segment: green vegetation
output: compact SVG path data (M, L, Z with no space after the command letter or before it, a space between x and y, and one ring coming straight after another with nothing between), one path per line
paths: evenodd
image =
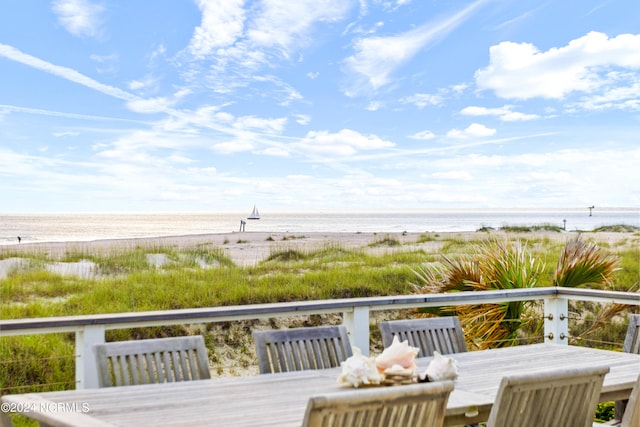
M513 233L543 232L558 232L558 233L563 231L563 227L551 224L540 224L542 225L524 226L516 226L518 225L510 226L505 226L499 228L502 231Z
M26 261L0 281L0 316L4 319L205 307L291 301L409 294L416 292L416 271L443 286L443 273L450 269L458 273L458 282L451 278L449 291L487 288L502 289L588 282L588 286L627 291L637 291L640 274L640 236L637 232L614 246L605 241L598 243L599 233L583 233L579 244L571 246L559 239L536 235L501 235L502 241L487 233L457 235L425 234L404 243L391 235L378 236L372 246L353 249L334 244L316 248L301 245L295 249L275 246L267 258L253 266L241 267L234 264L221 248L205 246L178 250L173 247L136 247L93 253L70 250L60 259L53 259L46 253L13 252L11 248L0 249L0 259L19 257ZM74 333L0 338L0 394L74 388ZM108 331L107 340L153 337L178 334L203 333L211 350L210 358L214 370L223 370L217 365L223 356L215 346L232 346L246 358L250 352L242 338L252 332L246 324L237 330L228 325L218 325L225 333L215 333L208 324L197 330L193 325ZM625 328L619 323L603 322L612 311L586 302L573 307L576 317L582 319L581 330L572 330L570 334L583 340L598 339L620 346ZM540 316L535 305L510 303L485 312L488 317L504 314L507 326L500 342L508 342L537 333ZM61 260L67 262L91 262L95 266L94 275L78 277L51 272L44 266ZM150 263L150 253L165 260L161 266ZM481 331L470 330L478 343L486 340ZM606 269L596 271L588 266L605 264L614 259ZM418 282L421 292L433 292L426 285L428 281ZM569 264L578 254L587 264ZM471 261L478 255L487 261L482 265Z
M416 269L417 278L416 289L422 293L437 293L484 290L524 289L547 285L540 281L550 273L523 241L489 239L470 246L471 252L455 258L444 256L442 263ZM441 315L455 315L459 317L466 334L471 337L472 345L478 349L515 345L530 338L543 327L543 322L535 308L536 302L515 301L511 302L422 309L423 313ZM573 287L610 288L616 271L618 258L596 244L586 242L578 236L565 243L550 281L551 286ZM620 311L610 310L609 317L601 320L604 324Z
M375 242L369 245L372 247L377 247L386 246L388 247L401 246L401 242L399 240L388 235L385 236L381 238L377 238Z

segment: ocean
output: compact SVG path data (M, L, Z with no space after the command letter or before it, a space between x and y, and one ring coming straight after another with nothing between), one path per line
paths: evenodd
M608 209L604 208L584 209L542 209L448 210L353 212L270 212L266 209L260 209L261 218L257 220L247 220L248 213L120 213L0 214L0 245L18 244L18 235L22 243L68 241L87 241L103 239L152 237L232 232L239 231L241 219L246 222L245 231L302 233L307 232L452 232L475 231L483 227L523 226L550 224L564 227L569 231L578 230L589 231L601 226L623 224L640 227L640 209L634 208Z

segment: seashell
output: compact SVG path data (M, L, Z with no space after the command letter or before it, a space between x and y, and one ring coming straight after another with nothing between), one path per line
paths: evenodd
M432 382L457 379L458 375L457 364L454 359L442 356L438 351L434 351L433 357L423 374L419 376L419 380L423 382Z
M380 384L382 377L378 371L373 357L366 357L361 354L361 350L355 346L353 349L354 354L341 363L341 372L338 378L338 383L345 385L349 385L356 388L362 385Z
M381 354L376 357L375 362L378 371L382 373L395 365L399 365L406 370L411 370L411 372L415 372L416 366L416 357L420 349L409 346L408 340L400 343L398 337L394 336L392 343L390 346L383 350Z

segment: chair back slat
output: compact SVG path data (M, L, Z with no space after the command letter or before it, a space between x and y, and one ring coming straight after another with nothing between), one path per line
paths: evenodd
M640 314L631 314L630 319L622 351L635 354L640 354Z
M454 386L452 381L408 385L400 387L389 387L348 391L315 396L309 399L302 427L349 427L410 426L439 427L443 425L448 398Z
M345 360L353 354L346 329L342 324L338 326L324 326L263 331L255 331L253 335L256 347L260 372L265 373L285 372L316 369L323 369L337 367Z
M503 378L487 424L488 427L555 427L559 426L586 427L591 427L605 374L609 371L609 367L589 367L541 372L523 375L508 376Z
M622 350L624 352L635 354L640 354L640 314L631 314ZM615 401L614 408L614 416L617 421L621 420L628 404L628 400L623 400Z
M382 337L384 347L388 347L392 344L394 336L397 336L400 342L408 341L409 345L421 349L417 357L425 357L432 356L435 350L444 355L454 353L467 352L467 347L462 328L458 317L454 316L447 317L427 318L387 321L380 322L379 327Z
M202 336L180 337L105 343L94 347L99 373L99 387L120 386L206 379L210 378L207 353Z

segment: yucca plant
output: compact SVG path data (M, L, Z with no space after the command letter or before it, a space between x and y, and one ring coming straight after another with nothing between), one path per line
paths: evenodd
M509 242L490 240L477 245L474 254L455 260L445 257L441 267L415 271L421 283L415 286L421 292L441 292L487 290L498 290L536 287L543 266L537 264L521 241ZM488 304L452 307L444 307L439 310L425 310L426 313L443 315L454 314L459 317L472 346L479 348L511 345L517 342L519 330L526 320L524 316L525 302L516 301L497 304Z
M561 254L553 277L552 286L570 287L589 286L598 288L604 286L611 286L614 273L619 269L619 260L606 251L596 245L585 242L578 237L567 242ZM579 316L585 320L578 323L584 323L589 326L574 327L575 333L573 339L588 340L599 334L603 327L610 324L611 320L626 310L627 306L620 304L608 304L599 309L589 307L594 315L580 316L581 306L573 306ZM633 292L637 291L633 287L628 291Z
M618 268L618 259L596 245L585 242L578 236L576 238L568 241L561 253L553 278L552 286L571 287L575 287L589 285L602 286L611 284L613 274Z
M537 287L545 265L533 257L524 244L519 241L511 242L488 240L476 246L473 254L455 260L445 257L440 265L415 270L419 282L413 285L421 293L468 291L479 290L498 290ZM426 315L457 315L460 319L471 346L478 348L499 347L517 344L521 338L523 328L536 333L542 326L539 316L533 317L532 302L516 301L496 304L485 304L420 310ZM566 243L562 252L551 285L556 286L576 287L586 285L602 285L611 283L616 266L616 258L594 245L583 241L578 237Z

